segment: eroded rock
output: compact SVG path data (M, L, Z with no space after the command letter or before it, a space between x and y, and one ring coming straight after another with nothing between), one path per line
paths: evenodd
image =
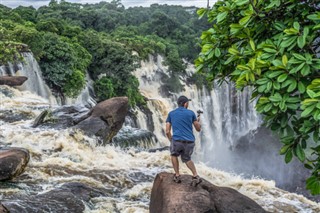
M27 79L28 81L28 78L24 76L0 76L0 85L17 86L21 86Z
M8 148L4 148L0 149L0 180L8 180L20 175L25 169L28 163L30 158L29 151L25 149L21 148L16 148L10 147Z
M197 213L230 213L234 212L257 213L263 213L267 212L254 201L231 188L216 186L205 180L196 187L192 186L191 185L192 176L188 175L181 175L182 183L175 183L172 178L173 174L163 172L158 174L155 179L151 193L150 208L150 213L188 213L192 212Z

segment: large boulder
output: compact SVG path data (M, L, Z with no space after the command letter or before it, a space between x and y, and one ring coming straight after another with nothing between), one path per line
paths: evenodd
M21 86L28 78L24 76L0 76L0 85L17 86Z
M177 213L175 212L184 213L233 213L237 212L242 213L263 213L267 212L254 201L231 188L223 187L219 187L212 184L205 180L196 187L191 186L192 177L189 175L182 175L181 177L182 183L175 183L172 178L174 174L164 173L166 172L157 174L154 182L151 194L150 207L150 213Z
M104 142L110 142L112 138L116 135L121 128L125 120L125 118L128 112L128 97L116 97L104 101L99 103L91 109L89 113L77 121L78 124L74 126L74 128L81 129L85 134L90 135L94 135L102 138Z
M43 111L34 121L33 127L48 127L58 129L63 129L70 128L79 129L83 131L86 135L92 136L96 136L106 143L111 141L111 140L118 132L121 128L125 120L125 118L128 112L128 97L116 97L104 101L99 103L90 110L83 106L77 105L79 106L63 106L51 112L47 110Z
M21 174L25 169L28 163L30 158L29 151L25 149L21 148L3 148L1 149L0 150L0 181L4 180L8 180L13 178Z

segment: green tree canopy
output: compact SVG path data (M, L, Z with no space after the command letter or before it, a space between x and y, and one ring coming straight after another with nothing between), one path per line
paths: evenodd
M285 162L289 163L295 155L308 168L312 170L312 176L308 178L306 187L314 194L320 194L320 147L319 142L320 120L320 60L315 51L319 51L320 6L318 1L310 0L270 0L266 1L260 0L227 0L219 1L210 10L202 9L197 11L200 16L207 15L209 21L213 26L202 33L202 50L196 62L197 69L202 73L206 74L209 80L217 79L221 82L227 80L233 81L239 89L249 86L253 88L252 98L257 99L256 110L262 114L266 125L279 134L283 145L280 154L285 155Z

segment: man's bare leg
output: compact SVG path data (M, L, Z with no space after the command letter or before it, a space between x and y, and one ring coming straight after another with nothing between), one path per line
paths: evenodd
M181 175L179 173L179 164L178 157L174 156L171 156L171 159L174 171L175 171L175 175L177 176Z
M194 164L192 160L190 160L186 162L187 167L191 170L194 177L196 177L198 175Z

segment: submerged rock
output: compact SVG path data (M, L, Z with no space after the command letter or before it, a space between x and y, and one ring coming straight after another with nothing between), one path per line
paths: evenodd
M67 183L58 188L45 193L40 194L33 196L26 197L22 199L16 200L5 200L1 203L12 213L27 213L50 212L83 212L85 209L85 202L89 202L91 198L97 197L105 195L104 191L99 189L93 188L82 183L74 182L70 182L72 183Z
M135 147L146 148L151 147L156 144L157 140L156 136L151 132L147 130L135 128L128 126L123 126L125 127L121 128L117 135L112 139L112 143L113 143L120 146L121 147Z
M24 170L28 163L30 158L29 151L25 149L21 148L15 148L11 147L9 148L4 148L0 149L0 180L8 180L20 175Z
M28 81L28 78L24 76L0 76L0 85L17 86L21 86L27 79Z
M158 174L155 178L151 194L150 207L150 213L176 213L174 212L185 213L193 212L202 213L229 213L233 212L258 213L263 213L267 212L254 201L231 188L223 187L219 187L212 184L205 180L196 187L192 186L191 185L192 176L188 175L182 175L181 177L182 183L175 183L172 178L174 174L165 173L163 172Z

